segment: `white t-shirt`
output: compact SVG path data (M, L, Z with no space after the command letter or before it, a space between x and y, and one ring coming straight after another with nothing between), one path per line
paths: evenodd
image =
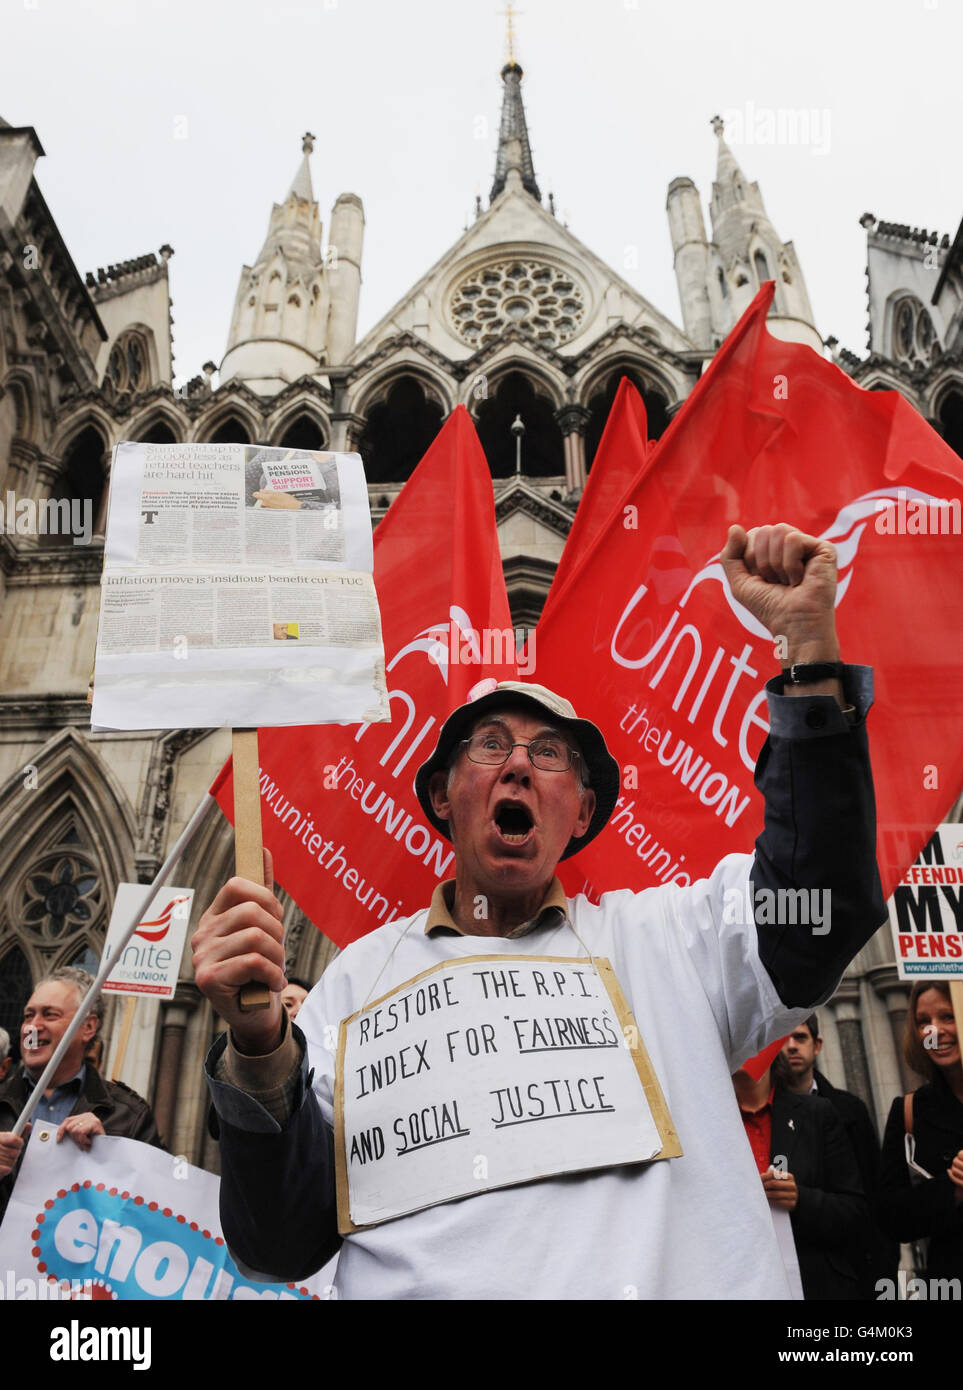
M751 855L729 855L708 878L691 885L609 892L597 907L581 895L569 901L570 920L590 953L610 959L663 1089L684 1153L679 1158L529 1183L438 1205L347 1237L339 1256L336 1284L340 1298L525 1299L789 1298L790 1292L761 1184L729 1078L744 1060L789 1031L811 1011L784 1007L758 955L755 926L743 908L733 911L734 889L745 905ZM430 966L471 954L584 956L585 952L568 923L515 938L424 934L427 911L390 923L351 944L334 960L299 1012L297 1023L306 1036L315 1089L326 1121L333 1126L334 1053L329 1045L341 1020Z

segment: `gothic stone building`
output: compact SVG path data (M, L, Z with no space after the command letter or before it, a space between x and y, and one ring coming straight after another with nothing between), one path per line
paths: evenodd
M0 498L84 500L92 509L92 543L74 546L71 536L0 534L0 1020L13 1035L33 978L60 963L96 963L117 883L150 880L229 751L227 731L91 734L87 698L97 623L105 494L112 448L118 440L251 442L362 452L374 520L383 516L448 413L466 404L491 465L504 570L516 625L534 624L560 555L619 380L628 375L645 398L651 436L657 437L691 390L706 363L764 280L776 280L771 331L823 351L798 258L767 217L760 189L743 172L714 120L718 148L707 232L701 196L691 178L672 180L666 205L683 319L675 324L575 237L540 193L523 108L520 67L511 61L502 70L503 102L491 199L449 249L359 341L356 332L365 222L361 198L343 192L333 206L326 240L310 174L311 136L285 199L271 209L264 245L240 276L223 359L174 390L168 247L81 275L38 185L34 167L43 151L35 129L0 124ZM870 331L866 358L839 349L835 359L866 387L900 390L958 450L963 450L963 257L962 242L867 216ZM140 1001L122 1077L151 1100L172 1149L216 1170L216 1148L207 1137L200 1061L218 1024L192 982L188 953L173 1002ZM822 1015L828 1076L864 1096L879 1119L893 1094L908 1085L896 1044L906 1003L883 932L865 950ZM232 830L215 811L191 848L177 881L196 887L198 912L233 869ZM315 980L334 951L329 942L288 902L289 971ZM521 473L516 475L511 422L520 414L525 427ZM107 1018L107 1072L117 1052L116 1000Z

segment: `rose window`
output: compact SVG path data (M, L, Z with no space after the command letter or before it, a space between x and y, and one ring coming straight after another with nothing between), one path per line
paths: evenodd
M497 340L513 325L542 345L554 348L575 336L582 327L585 313L585 297L582 288L567 272L531 260L510 260L481 268L461 282L452 293L449 308L452 321L463 340L474 347L482 347Z
M27 877L23 899L23 923L44 939L59 938L70 934L79 927L91 924L98 915L101 907L100 885L95 867L77 855L58 850L43 857Z

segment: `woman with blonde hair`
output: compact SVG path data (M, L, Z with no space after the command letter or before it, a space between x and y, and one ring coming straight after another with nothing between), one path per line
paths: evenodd
M927 1079L915 1092L893 1101L883 1141L881 1179L878 1195L878 1221L885 1231L902 1242L924 1242L925 1268L916 1271L930 1278L963 1278L963 1068L959 1036L947 982L927 979L914 982L908 1007L903 1052L911 1069Z

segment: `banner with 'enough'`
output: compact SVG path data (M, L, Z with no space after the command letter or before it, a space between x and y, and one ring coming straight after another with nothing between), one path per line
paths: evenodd
M35 1123L0 1231L0 1298L21 1300L51 1298L123 1300L319 1300L336 1297L332 1281L334 1261L303 1284L261 1283L242 1275L231 1258L218 1223L219 1178L155 1147L122 1138L98 1136L88 1152L81 1152L68 1138L58 1145L54 1128Z

